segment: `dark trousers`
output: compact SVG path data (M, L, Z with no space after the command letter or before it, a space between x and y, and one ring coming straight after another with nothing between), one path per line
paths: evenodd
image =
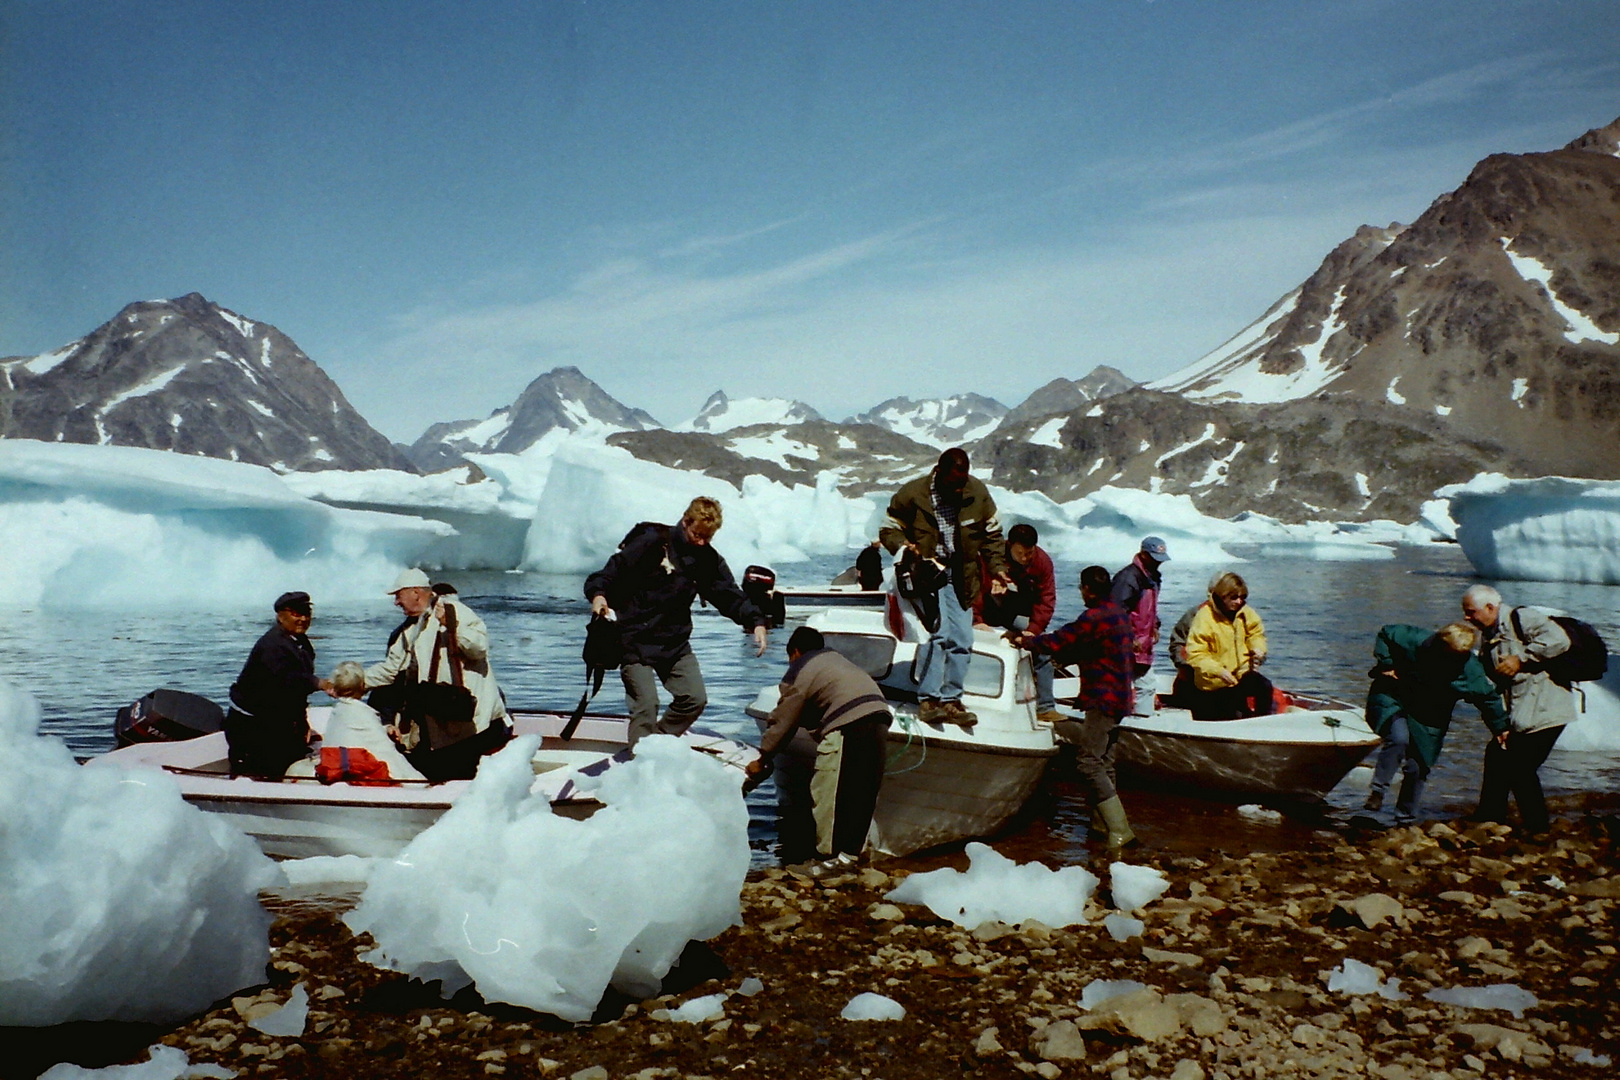
M227 739L231 775L256 777L275 780L282 779L288 767L308 754L308 725L303 712L293 716L252 716L234 708L229 711L222 725Z
M819 853L829 856L843 854L858 856L864 848L885 771L889 714L881 713L858 720L824 736L819 744L812 789Z
M1178 695L1196 720L1226 720L1272 714L1273 710L1273 686L1267 678L1255 671L1249 671L1235 685L1207 691L1194 688L1189 690L1184 697Z
M1529 732L1511 732L1504 748L1492 738L1485 751L1482 787L1479 804L1474 816L1475 820L1507 823L1508 799L1510 793L1516 801L1524 830L1533 834L1547 832L1550 822L1538 772L1564 728L1560 726Z
M407 757L411 764L431 782L437 783L449 780L473 779L482 757L499 751L511 739L511 730L500 719L494 719L486 729L456 743L433 750L427 748L425 741Z

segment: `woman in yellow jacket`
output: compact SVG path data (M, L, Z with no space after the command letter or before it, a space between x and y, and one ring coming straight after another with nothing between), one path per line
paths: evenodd
M1261 617L1246 605L1248 590L1243 578L1229 571L1219 576L1211 585L1210 598L1197 609L1187 635L1186 659L1193 676L1193 686L1184 699L1195 720L1224 720L1272 713L1272 684L1256 670L1266 660L1267 646Z

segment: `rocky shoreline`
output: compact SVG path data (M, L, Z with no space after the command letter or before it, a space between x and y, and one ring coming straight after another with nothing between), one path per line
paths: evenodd
M963 930L921 908L892 905L884 896L907 871L884 866L818 883L775 869L752 873L743 893L744 923L685 956L659 999L605 1002L597 1023L576 1026L465 994L446 1003L429 989L359 960L368 942L350 935L335 905L274 900L272 983L261 992L237 997L161 1038L199 1062L217 1062L246 1077L553 1077L565 1080L750 1077L1169 1077L1173 1080L1358 1076L1395 1080L1492 1076L1593 1077L1609 1074L1601 1058L1620 1056L1615 909L1620 900L1613 816L1560 823L1545 842L1520 841L1503 826L1440 822L1364 838L1324 833L1309 850L1244 856L1132 853L1130 862L1160 867L1173 881L1169 894L1142 910L1143 936L1115 942L1100 924L1105 908L1093 902L1088 924L1058 930L1031 923ZM1423 997L1429 989L1506 984L1527 990L1538 1001L1518 1018L1503 1010L1440 1004ZM1378 969L1377 979L1397 979L1402 1000L1329 991L1323 975L1349 958ZM309 994L309 1020L301 1038L267 1037L246 1022L286 1001L297 984ZM898 1021L845 1021L838 1013L861 992L883 993L907 1010ZM1095 980L1134 980L1145 988L1082 1010L1081 992ZM682 1003L726 994L712 1018L694 1023L678 1019Z

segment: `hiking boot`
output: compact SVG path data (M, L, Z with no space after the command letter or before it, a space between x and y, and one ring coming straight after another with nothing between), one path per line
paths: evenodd
M937 725L947 722L949 718L949 711L944 703L936 699L923 698L918 701L917 718L921 724Z
M1036 715L1036 720L1041 723L1052 724L1067 719L1064 714L1054 708L1039 711Z
M970 728L978 722L977 715L968 710L959 699L940 703L947 714L942 718L947 722L955 724L964 728Z
M858 865L858 857L847 853L841 853L836 855L812 860L787 867L788 872L799 877L820 880L841 874L854 872Z
M1381 809L1385 798L1385 792L1380 790L1370 790L1363 806L1363 810L1370 813L1375 813Z

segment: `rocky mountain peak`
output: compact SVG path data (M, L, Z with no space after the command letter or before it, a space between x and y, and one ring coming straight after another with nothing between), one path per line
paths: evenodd
M1603 127L1590 130L1565 146L1565 150L1591 152L1607 156L1620 157L1620 117Z
M46 354L0 360L0 432L7 437L154 448L263 465L279 470L399 468L411 470L409 463L353 409L337 386L295 343L270 324L245 318L194 293L173 299L131 303L90 335Z
M551 432L599 429L604 433L653 429L661 426L650 414L619 402L574 366L557 367L533 379L512 404L496 409L486 419L445 422L431 425L408 450L408 456L421 470L431 472L466 464L468 453L520 453L529 449Z

